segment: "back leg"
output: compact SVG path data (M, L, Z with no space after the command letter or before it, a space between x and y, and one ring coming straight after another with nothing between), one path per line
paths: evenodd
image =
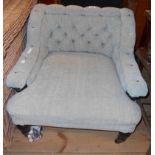
M17 125L17 127L25 137L27 137L29 132L31 128L31 126L30 125L26 125L22 126L21 125Z
M115 139L115 143L119 144L120 143L124 142L131 134L132 133L125 133L119 132L117 138Z

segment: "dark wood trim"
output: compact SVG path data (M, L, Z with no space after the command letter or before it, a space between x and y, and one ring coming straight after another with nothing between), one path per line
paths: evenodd
M125 133L119 132L117 138L115 139L115 143L119 144L125 141L131 134L132 133Z

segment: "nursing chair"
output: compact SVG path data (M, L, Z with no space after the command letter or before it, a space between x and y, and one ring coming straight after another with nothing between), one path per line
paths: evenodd
M73 5L69 6L37 4L32 10L28 21L27 32L27 38L26 47L17 62L8 75L6 82L8 87L13 88L19 92L9 99L6 108L14 124L22 126L28 125L47 126L101 130L115 131L119 132L116 142L119 143L125 140L135 129L141 118L141 111L139 106L134 99L141 96L146 96L148 91L147 86L140 72L134 56L135 34L135 22L133 12L125 7L121 9L109 7L101 8L93 6L83 8L83 7Z

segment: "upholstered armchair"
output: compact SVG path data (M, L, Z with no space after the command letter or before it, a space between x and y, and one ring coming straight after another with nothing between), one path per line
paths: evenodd
M84 8L77 6L69 6L65 7L60 5L48 5L38 4L32 10L29 20L27 30L27 42L26 47L15 66L11 70L6 80L7 86L21 91L9 99L7 106L7 110L14 124L23 126L27 125L50 126L72 128L89 129L116 131L120 133L116 140L118 143L126 139L135 129L141 118L141 111L138 105L133 99L142 96L146 96L148 91L147 86L141 75L134 56L135 32L135 24L133 12L128 9L88 7Z

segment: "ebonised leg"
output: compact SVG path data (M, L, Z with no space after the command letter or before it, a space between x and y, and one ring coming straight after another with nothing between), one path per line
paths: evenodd
M116 139L115 138L115 143L119 144L120 143L124 142L131 134L132 133L125 133L119 132L119 133Z
M42 130L43 130L42 126L38 126L28 125L20 126L22 125L17 125L17 127L21 132L24 136L28 138L30 142L38 140L42 137ZM27 85L24 86L24 87L20 89L21 88L15 88L13 89L17 92L20 92L27 88Z
M42 126L38 126L26 125L23 126L17 125L17 127L25 137L27 137L31 143L32 142L38 140L42 137L42 130L43 130Z
M31 126L30 125L26 125L22 126L21 125L17 125L17 127L25 137L27 137L29 132L31 128Z
M24 87L20 89L21 88L14 88L14 89L17 93L22 91L27 88L27 85L24 86Z

